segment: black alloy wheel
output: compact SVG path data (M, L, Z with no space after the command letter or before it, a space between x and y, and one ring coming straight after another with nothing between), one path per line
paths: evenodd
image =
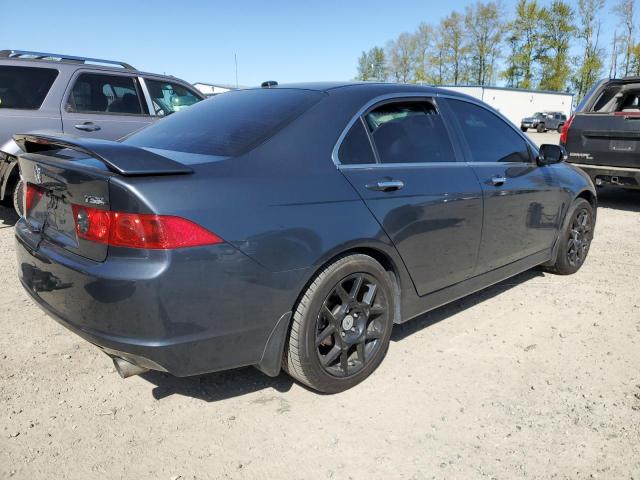
M592 219L591 212L584 208L575 213L572 223L568 240L567 241L567 262L573 267L579 268L585 261L589 248L592 237Z
M302 294L294 311L282 366L292 377L314 389L326 393L336 393L352 387L371 375L383 360L388 348L393 324L397 314L396 306L398 291L392 274L370 256L358 253L339 257L316 273Z
M374 358L381 345L381 339L389 310L389 303L384 293L378 286L376 279L366 273L355 273L339 281L325 300L316 320L316 351L321 364L325 371L331 375L339 377L348 377L363 369L369 359Z

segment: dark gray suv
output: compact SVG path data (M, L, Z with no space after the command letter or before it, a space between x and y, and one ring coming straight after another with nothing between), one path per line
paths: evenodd
M529 128L533 128L540 133L551 130L556 131L560 133L567 119L566 115L560 112L536 112L533 116L522 119L521 124L521 131L526 132Z
M118 139L147 126L159 118L184 108L203 99L203 95L188 83L173 77L140 72L127 63L57 54L11 50L2 50L0 54L0 200L13 200L14 207L20 212L21 187L16 159L21 150L11 137L16 133L42 130L110 140Z

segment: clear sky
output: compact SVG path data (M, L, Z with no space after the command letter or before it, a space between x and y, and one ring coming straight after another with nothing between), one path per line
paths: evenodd
M375 45L383 46L402 31L413 31L421 21L436 23L453 9L462 10L471 1L395 0L326 0L322 2L271 0L230 1L180 0L116 0L104 1L82 0L23 0L14 4L19 13L2 16L4 21L0 30L0 48L24 49L121 60L130 63L140 70L174 75L191 82L235 83L234 52L238 60L238 80L241 85L255 85L267 79L288 82L315 80L350 80L356 75L356 61L361 52ZM613 29L609 4L606 9L605 36ZM513 13L515 0L503 0L506 18Z

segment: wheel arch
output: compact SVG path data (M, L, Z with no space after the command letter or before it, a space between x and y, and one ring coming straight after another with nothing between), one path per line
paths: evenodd
M343 257L355 254L361 254L369 256L379 263L387 272L393 288L395 304L394 323L400 323L401 317L402 287L406 281L412 282L404 267L400 258L394 258L386 249L394 247L378 247L370 245L352 245L333 252L321 260L310 269L290 310L279 319L268 339L260 362L255 365L259 370L269 376L274 377L280 373L286 344L292 324L293 314L302 296L318 274L328 265Z

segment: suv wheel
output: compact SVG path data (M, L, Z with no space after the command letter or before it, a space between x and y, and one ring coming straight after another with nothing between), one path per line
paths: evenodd
M556 260L554 264L550 266L549 271L563 275L572 274L578 271L584 263L588 254L593 235L595 223L594 211L592 205L586 200L581 197L575 200L567 214L568 221L559 239L559 243Z
M559 124L557 128L557 132L560 133L562 133L562 130L564 126L564 124Z
M22 216L23 204L23 195L24 185L23 180L19 179L14 188L12 197L13 201L13 206L15 210L18 215Z
M367 378L381 363L387 351L392 328L395 309L394 289L388 273L378 262L366 255L356 254L339 258L318 273L301 297L294 314L283 363L285 369L292 377L316 390L327 393L336 393L352 387Z
M527 132L528 128L527 127L521 126L520 128L522 132Z
M536 128L536 131L539 133L543 133L545 131L545 127L544 123L539 123Z

